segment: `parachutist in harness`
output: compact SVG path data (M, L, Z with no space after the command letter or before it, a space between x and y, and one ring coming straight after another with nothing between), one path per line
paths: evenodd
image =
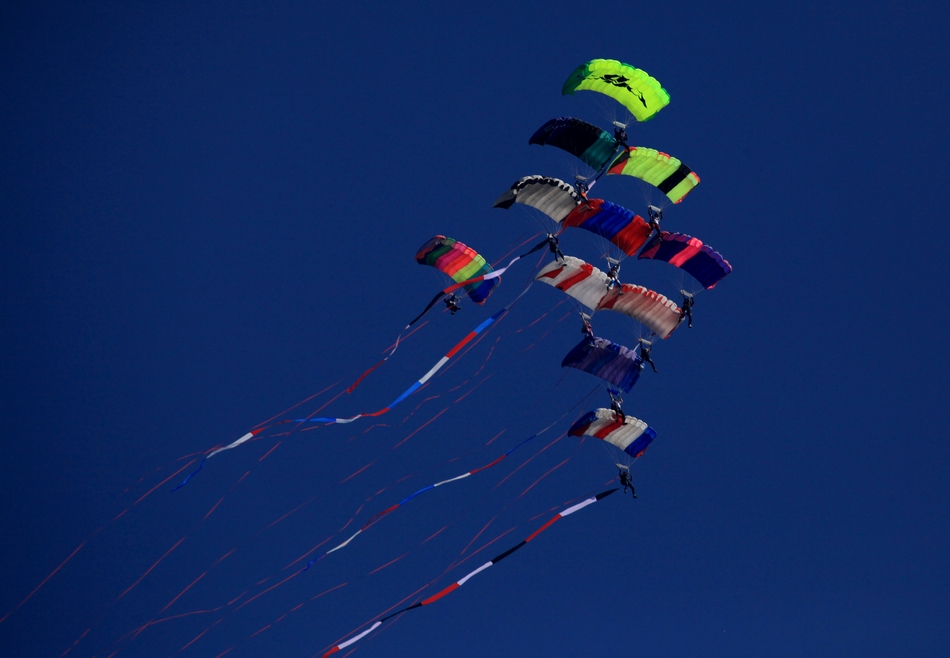
M625 422L626 417L622 409L622 399L620 396L619 392L608 388L608 392L611 401L610 408L617 414L618 418L621 423Z
M688 327L692 329L692 313L691 311L694 304L694 299L692 295L684 290L680 290L684 297L680 314L679 322L682 322L684 318L688 319Z
M614 131L614 138L622 148L627 148L627 134L625 129L626 125L617 121L614 121L613 124L615 126Z
M595 344L595 338L590 321L590 316L582 313L581 315L582 319L582 333L587 337L589 345L594 348Z
M559 240L556 235L552 233L548 233L547 236L548 246L551 253L555 255L556 260L560 261L564 260L564 255L559 248Z
M461 308L459 304L460 300L461 299L454 293L447 297L443 300L446 305L447 309L449 309L453 315Z
M620 261L609 258L607 260L610 265L609 271L607 273L607 291L611 290L614 286L621 286L618 276L620 268Z
M658 371L651 357L652 343L640 337L639 341L640 345L641 359L642 361L650 364L654 372L658 372ZM643 368L643 364L641 362L641 369Z
M587 195L591 185L588 185L586 177L580 176L575 176L575 184L577 192L580 197L589 208L590 204Z
M633 497L637 498L633 484L630 476L628 471L629 470L622 466L619 475L620 482L623 486L623 492L626 493L628 486L630 489Z
M649 223L650 227L656 232L656 237L660 237L661 231L660 226L660 222L662 219L663 213L661 208L652 205L648 205Z

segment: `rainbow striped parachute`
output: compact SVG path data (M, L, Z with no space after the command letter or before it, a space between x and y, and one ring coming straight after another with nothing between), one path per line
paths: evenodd
M416 254L416 261L420 264L432 266L450 276L457 284L493 271L491 265L480 255L464 244L446 236L437 235L424 244ZM465 285L465 289L474 303L482 304L500 282L500 277Z

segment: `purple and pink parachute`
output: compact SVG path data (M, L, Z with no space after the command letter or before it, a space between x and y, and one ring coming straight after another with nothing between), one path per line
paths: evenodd
M733 269L730 263L718 253L698 239L685 234L663 231L645 246L637 259L650 259L664 261L684 270L691 275L706 289L711 289Z

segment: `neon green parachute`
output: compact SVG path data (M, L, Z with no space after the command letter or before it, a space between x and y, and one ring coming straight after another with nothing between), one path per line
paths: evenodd
M619 61L606 59L594 59L580 66L569 76L562 89L562 95L572 94L579 90L589 90L598 92L613 98L625 106L638 121L645 121L651 118L671 101L667 91L661 87L659 82L644 71Z
M674 203L680 203L687 194L699 184L700 178L678 159L653 149L641 147L628 147L620 153L607 170L607 174L621 174L633 176L657 187Z

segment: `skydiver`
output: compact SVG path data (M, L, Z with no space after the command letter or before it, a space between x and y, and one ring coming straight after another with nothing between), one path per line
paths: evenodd
M621 147L625 149L628 147L627 140L626 125L615 120L613 123L614 127L614 138Z
M582 313L581 315L582 319L582 332L587 338L590 346L593 347L595 346L595 338L590 321L590 316Z
M585 177L581 176L575 176L575 184L577 192L580 197L589 208L590 205L587 195L590 188Z
M628 469L621 467L619 474L620 483L623 485L623 492L626 493L629 486L633 497L637 498L633 484L631 478L629 474Z
M621 286L618 276L620 268L620 262L614 259L608 258L608 262L611 266L607 274L608 279L606 284L608 291L617 286Z
M454 293L447 297L443 300L446 305L447 309L450 310L453 315L461 308L459 304L460 298Z
M683 301L681 306L680 317L678 322L682 322L684 318L688 319L688 327L692 329L692 315L691 310L694 304L694 300L693 295L683 290L679 291L683 294Z
M656 232L656 237L660 237L661 234L660 223L663 217L663 211L658 207L652 205L648 205L649 223L650 227Z
M559 240L556 235L552 233L547 233L547 239L550 252L555 255L556 260L560 261L564 260L564 255L559 248Z
M654 371L654 372L658 372L656 366L651 357L652 343L646 339L640 338L639 341L640 345L641 359L642 361L640 367L643 368L643 362L649 363Z
M611 402L610 407L617 415L621 423L624 423L626 418L622 408L622 399L619 392L608 388L608 394L610 397Z

